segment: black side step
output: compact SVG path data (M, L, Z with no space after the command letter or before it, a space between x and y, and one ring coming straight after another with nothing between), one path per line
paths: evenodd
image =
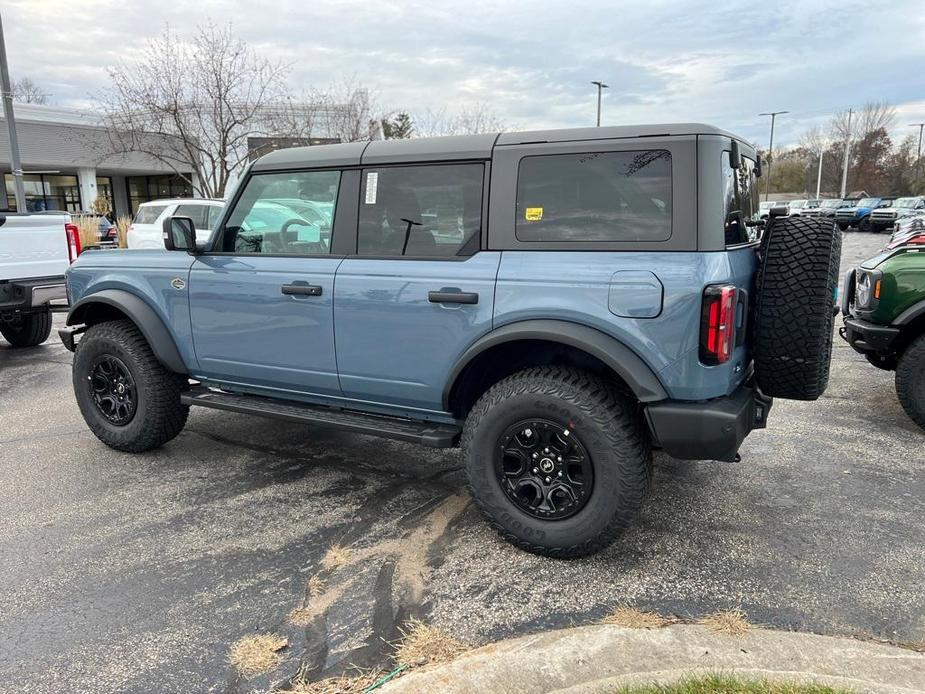
M253 395L229 393L211 390L202 386L194 386L181 395L181 403L188 405L194 405L271 418L329 426L358 433L411 442L430 447L445 448L454 446L462 429L457 425L417 421L308 404Z

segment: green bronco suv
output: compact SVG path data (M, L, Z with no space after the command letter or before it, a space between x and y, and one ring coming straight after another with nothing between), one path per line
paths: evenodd
M895 383L899 400L911 419L925 430L925 234L918 234L884 250L847 273L842 300L844 324L841 334L855 350L865 355L870 362L879 368L896 371Z

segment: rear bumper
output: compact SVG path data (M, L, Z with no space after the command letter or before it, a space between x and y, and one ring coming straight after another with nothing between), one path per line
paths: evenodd
M0 311L26 312L36 309L44 309L50 302L60 300L67 300L65 277L45 277L0 283Z
M702 402L667 401L653 403L647 406L646 416L657 445L670 455L679 459L733 461L742 442L753 429L765 428L769 411L773 401L752 385L742 385L731 395Z
M893 343L901 331L897 328L872 323L852 317L846 316L844 320L844 326L840 333L850 346L860 353L880 353L891 352Z

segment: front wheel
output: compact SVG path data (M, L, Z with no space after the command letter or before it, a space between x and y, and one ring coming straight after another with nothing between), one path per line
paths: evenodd
M621 531L635 520L651 480L651 452L645 427L637 404L603 379L581 371L557 367L536 367L519 372L495 384L479 399L466 420L462 441L470 487L476 503L501 536L524 550L551 557L570 558L592 554L611 544Z
M858 222L858 230L861 232L872 232L872 225L870 220L867 216ZM875 230L875 233L879 233L879 230Z
M117 450L136 453L154 449L173 439L184 428L190 408L180 403L181 392L188 387L188 378L169 371L158 361L144 337L132 322L126 320L102 323L91 327L80 341L73 361L73 384L78 405L89 428L106 445Z
M849 224L845 223L838 223L838 229L844 232L848 230L849 228Z
M0 322L0 334L14 347L22 348L36 346L46 341L50 333L52 325L52 315L49 309L40 312L27 314L21 316L12 322Z
M900 403L910 418L925 430L925 335L921 335L910 344L900 358L896 369L895 386Z

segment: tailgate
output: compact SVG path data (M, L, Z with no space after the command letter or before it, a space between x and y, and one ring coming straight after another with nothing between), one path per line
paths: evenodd
M65 224L70 220L67 214L53 215L38 214L34 215L0 214L0 281L44 277L62 277L69 266L69 262Z

